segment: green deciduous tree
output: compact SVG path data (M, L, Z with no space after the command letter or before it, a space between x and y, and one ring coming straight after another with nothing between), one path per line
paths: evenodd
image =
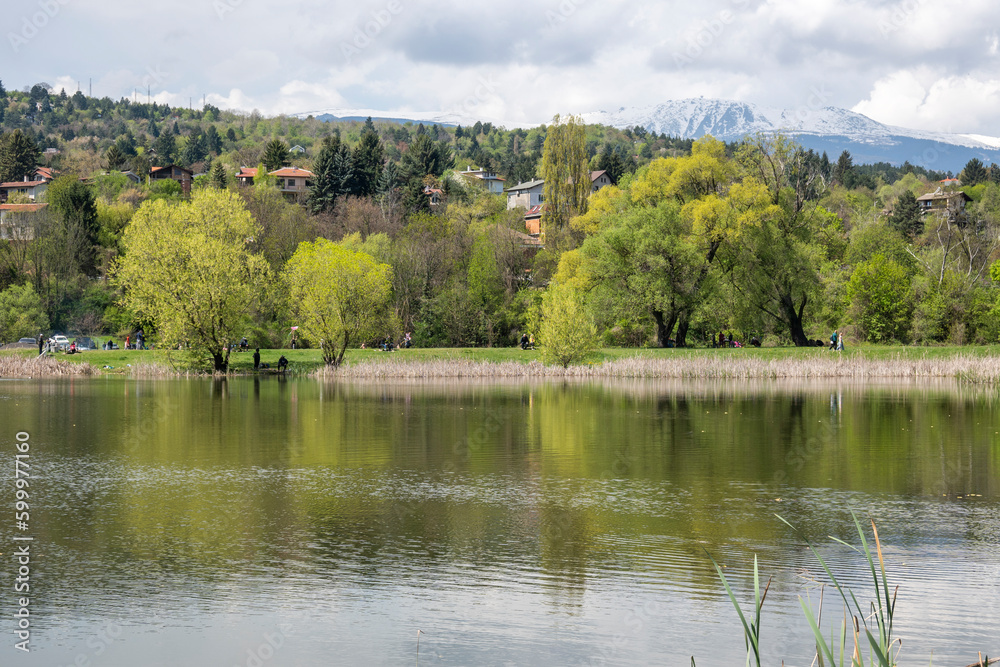
M214 371L224 372L228 369L229 345L245 333L250 309L257 304L268 287L269 267L265 259L248 248L260 231L236 193L210 189L195 192L190 202L172 204L162 200L144 203L125 231L123 243L126 255L117 263L114 278L124 292L123 305L154 324L164 346L171 347L184 343L197 353L211 356Z
M16 341L22 337L32 337L49 328L49 319L45 313L42 301L30 284L10 286L0 293L0 343L4 343Z
M862 337L869 342L882 343L893 341L907 341L913 307L910 298L910 275L906 267L878 253L870 259L856 266L847 287L847 295L850 302L850 311Z
M556 115L546 134L542 159L542 177L544 181L544 205L541 229L543 240L552 234L555 241L557 235L567 228L571 217L587 212L587 200L591 190L585 132L583 122L572 116L564 120Z
M390 312L392 300L391 269L388 264L381 264L364 252L350 250L325 239L302 243L287 264L283 276L289 295L291 309L297 315L304 334L312 339L319 340L325 363L339 368L348 347L382 335L390 325Z
M583 294L573 286L553 284L545 294L542 307L542 320L538 340L542 348L543 358L547 363L554 363L566 367L583 359L596 347L597 335L596 328L583 302Z

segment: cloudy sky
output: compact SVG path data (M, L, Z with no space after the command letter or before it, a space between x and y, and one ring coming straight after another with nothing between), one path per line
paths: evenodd
M1000 135L1000 4L986 0L902 0L700 0L696 2L597 0L513 0L493 4L451 0L328 0L176 0L170 3L124 0L30 0L7 7L0 78L8 89L44 82L72 93L92 80L94 95L117 98L148 89L157 101L184 106L206 100L223 108L290 114L339 108L396 111L442 111L510 123L543 123L555 114L607 110L699 96L748 101L770 107L836 106L853 109L885 123L920 129Z

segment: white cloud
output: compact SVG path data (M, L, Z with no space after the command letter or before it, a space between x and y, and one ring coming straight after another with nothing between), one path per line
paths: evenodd
M288 0L279 6L245 0L190 0L179 5L148 5L130 0L71 0L34 39L6 57L6 86L17 89L40 81L83 82L93 77L95 95L119 98L147 87L157 100L186 106L204 95L220 106L288 113L335 107L456 111L470 109L484 117L522 122L545 122L551 115L649 104L698 95L748 101L771 107L802 106L818 86L829 92L824 104L854 108L883 121L936 129L946 120L958 131L1000 133L993 71L1000 69L1000 6L989 0L967 0L958 11L928 0L706 0L694 3L677 0L512 0L501 8L455 0L377 0L368 4L341 0ZM353 39L370 27L361 47ZM22 15L15 12L9 25L16 27ZM31 1L22 11L27 16L36 4ZM345 57L345 44L358 50ZM481 80L492 82L484 95Z
M936 131L997 133L997 110L1000 106L1000 79L979 75L948 76L930 67L900 71L876 81L868 97L854 106L853 110L884 123L906 127Z

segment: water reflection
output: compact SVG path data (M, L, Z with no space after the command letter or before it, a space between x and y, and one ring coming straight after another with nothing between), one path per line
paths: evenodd
M933 649L937 664L968 664L978 649L996 654L1000 623L997 559L1000 419L994 391L938 384L783 382L614 382L329 383L262 377L224 380L128 381L109 379L3 384L1 422L31 432L44 473L35 523L40 546L39 646L27 664L68 664L107 618L127 617L121 655L159 655L154 634L196 629L189 653L172 651L162 664L246 664L246 648L284 622L291 626L273 664L328 664L333 653L346 664L395 664L415 658L412 637L418 627L427 633L421 644L439 664L690 664L730 664L743 661L739 625L708 561L706 550L723 564L744 596L754 554L774 581L766 621L774 639L764 648L772 663L809 664L812 644L796 598L811 594L822 574L797 537L773 516L780 513L821 546L837 573L867 594L864 571L854 553L833 544L828 535L856 543L850 509L878 518L892 577L900 584L900 624L907 660L926 660Z

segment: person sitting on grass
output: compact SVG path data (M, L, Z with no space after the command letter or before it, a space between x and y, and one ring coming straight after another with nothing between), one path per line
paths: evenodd
M520 341L520 346L522 350L527 350L529 342L528 334L526 332L522 334Z
M288 365L288 361L283 354L278 361L278 370L283 371L287 370Z

